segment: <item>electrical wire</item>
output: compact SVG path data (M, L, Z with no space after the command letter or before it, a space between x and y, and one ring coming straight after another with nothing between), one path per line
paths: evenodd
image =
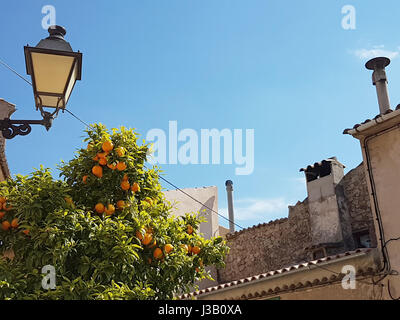
M159 174L159 178L177 190L201 205L205 208L216 214L220 217L228 221L229 222L231 222L236 226L242 229L244 229L245 228L241 226L228 218L227 218L219 213L200 201L195 198L174 184L165 178L160 175ZM82 123L88 127L89 127L89 125L77 116L67 109L64 109L68 112L74 117ZM144 165L145 168L150 169L148 168Z
M211 208L210 208L181 189L161 176L160 175L160 179L161 179L181 192L196 202L200 204L209 210L215 213L219 216L228 221L231 222L231 220L220 214ZM3 65L27 83L32 86L32 83L11 67L0 59L0 63ZM90 125L89 125L69 110L65 108L65 112L66 111L83 124L88 127L90 127ZM243 227L232 221L234 225L242 229L244 229ZM386 247L387 241L383 247L384 249L385 245ZM392 240L391 238L388 242Z
M232 221L206 205L192 196L181 189L160 175L159 178L170 185L190 198L212 212L216 213L217 215L226 220L229 222L231 222L238 227L242 229L244 229L243 227ZM0 61L1 65L2 64L19 77L30 85L32 86L32 83L12 68L7 64L1 60ZM90 125L88 124L73 113L69 110L67 109L63 109L66 111L76 119L86 126L86 127L90 127Z
M32 83L20 74L7 64L0 59L0 63L3 65L15 74L20 78L26 82L30 85L32 86Z
M189 194L165 178L160 175L159 174L159 178L179 191L185 195L217 215L238 227L244 229L243 227L232 221L206 205ZM7 64L0 59L0 63L20 78L31 86L33 84L27 79ZM81 119L69 110L67 109L63 109L66 111L76 119L87 127L91 126ZM376 285L386 277L390 273L384 273L386 274L377 281L378 282L373 281L372 283L359 280L357 281L370 285ZM336 272L327 268L314 264L315 267L319 268L337 275L341 275L341 273ZM382 247L383 252L386 248L387 244L392 241L400 240L400 236L399 238L393 238L386 241ZM390 283L388 279L388 292L392 300L400 300L400 297L396 298L393 297L390 290ZM308 266L309 270L312 266ZM383 284L380 286L384 286ZM387 263L387 261L384 262Z
M400 296L396 298L393 296L390 287L390 280L388 279L387 283L388 289L388 293L391 299L397 301L399 301L400 300ZM392 241L399 241L400 239L400 237L396 237L398 238L392 238L386 241L383 246L381 250L386 249L387 245ZM386 275L399 275L398 271L394 270L392 270Z
M383 248L386 248L387 244L391 242L392 241L396 241L400 240L400 237L396 237L398 238L392 238L388 240L384 243Z
M0 58L0 63L3 65L12 72L31 86L32 86L32 83L27 79L11 67L3 61ZM89 127L90 125L85 122L78 117L69 110L67 109L63 109L66 111L86 126Z
M67 109L63 109L66 111L79 121L83 124L88 127L90 127L90 125L85 122L79 118L79 117L74 114L69 110Z
M244 229L244 228L228 218L227 218L211 208L195 198L183 190L160 175L159 178L174 188L193 200L212 212L213 212L222 218L228 221L229 222L231 222L236 226L242 229Z

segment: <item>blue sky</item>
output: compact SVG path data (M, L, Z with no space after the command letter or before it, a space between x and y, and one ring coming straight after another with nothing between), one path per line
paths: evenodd
M306 196L305 182L299 168L334 155L351 170L362 161L360 148L357 141L341 134L344 129L376 115L379 111L370 72L363 66L370 57L385 55L393 59L387 71L392 105L396 106L400 99L397 89L400 83L399 60L400 42L397 38L399 1L328 1L308 0L298 1L234 0L204 1L182 0L156 1L41 1L23 0L1 4L0 35L0 58L25 76L23 48L28 42L32 47L48 33L42 29L42 6L53 5L56 10L56 23L67 28L67 41L84 55L82 81L78 82L67 107L87 123L102 122L110 128L122 125L135 128L144 138L149 130L159 128L168 133L169 121L177 121L179 130L190 128L200 133L200 129L255 129L254 173L244 176L235 175L236 165L163 165L167 178L182 188L216 185L219 189L219 209L225 213L226 204L225 181L230 178L234 183L237 223L246 227L288 215L287 205L302 201ZM71 159L75 150L81 146L84 126L65 112L59 115L49 132L38 126L27 137L17 137L7 142L7 156L11 172L27 174L41 164L54 169L59 161ZM39 114L34 110L32 88L0 65L0 97L18 106L13 119L39 119ZM351 4L356 10L356 30L342 29L342 7Z

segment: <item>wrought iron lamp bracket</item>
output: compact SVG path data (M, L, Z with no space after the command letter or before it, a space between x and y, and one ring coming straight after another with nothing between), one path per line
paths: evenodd
M45 126L46 130L48 131L52 125L52 122L54 118L52 114L48 112L44 111L42 112L43 120L13 120L6 118L0 121L0 130L2 134L5 139L11 139L18 135L24 136L29 134L32 130L31 125L41 125Z

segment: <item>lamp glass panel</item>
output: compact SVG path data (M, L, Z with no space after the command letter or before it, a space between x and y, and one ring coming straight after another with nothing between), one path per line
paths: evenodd
M68 86L65 95L65 101L67 104L70 95L75 84L78 72L78 63L75 63L74 66L73 71L71 76L70 81L68 84Z
M54 93L62 95L67 84L68 78L74 61L74 57L50 54L39 53L31 52L32 62L35 80L36 88L37 92L43 92Z
M41 99L42 103L42 106L47 107L56 107L59 97L52 96L40 95L39 95ZM60 106L61 107L63 107L62 103Z

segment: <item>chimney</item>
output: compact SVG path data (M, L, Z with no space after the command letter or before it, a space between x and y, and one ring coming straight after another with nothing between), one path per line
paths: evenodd
M340 182L344 176L344 170L345 166L338 161L336 157L332 157L299 170L305 173L307 183L308 203L309 210L312 242L312 246L325 248L328 255L334 253L342 248L352 250L354 245L352 238L352 233L348 226L349 214L347 209L343 191L341 187Z
M228 203L229 223L229 227L230 233L233 233L235 231L234 224L234 218L233 199L233 183L231 180L227 180L225 184L226 185L227 197Z
M390 102L388 93L387 84L388 83L385 68L387 66L390 64L390 59L383 57L378 57L368 61L365 65L367 69L374 71L372 75L372 80L373 84L376 88L379 106L380 110L380 114L385 114L390 108Z

